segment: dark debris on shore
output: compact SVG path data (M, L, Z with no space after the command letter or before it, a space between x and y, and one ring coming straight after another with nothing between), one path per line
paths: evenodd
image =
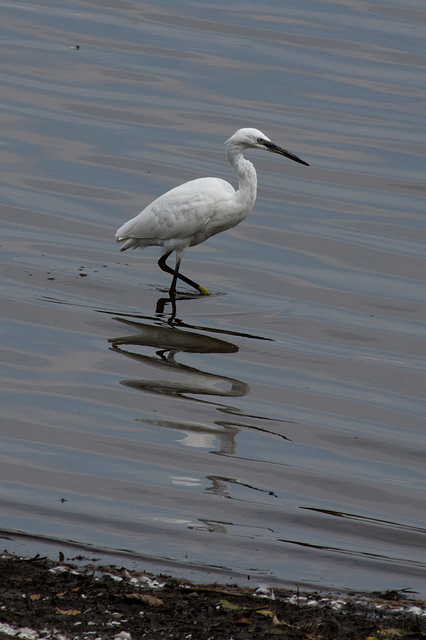
M0 640L16 637L34 640L236 640L280 638L284 640L426 640L426 612L422 601L411 600L401 591L378 594L326 595L318 593L299 593L283 589L250 589L232 585L199 585L166 576L156 576L115 567L100 567L94 564L85 564L82 568L63 560L56 562L43 557L23 558L4 552L0 558Z

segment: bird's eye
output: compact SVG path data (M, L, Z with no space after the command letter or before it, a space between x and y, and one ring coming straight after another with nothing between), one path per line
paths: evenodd
M263 143L263 139L262 138L258 138L257 141L259 144Z

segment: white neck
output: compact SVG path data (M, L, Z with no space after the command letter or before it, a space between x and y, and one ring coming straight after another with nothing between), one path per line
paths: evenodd
M251 162L244 158L242 153L243 149L238 145L228 143L227 149L226 151L228 160L236 172L239 178L239 188L236 193L236 197L243 207L244 206L247 210L246 215L250 212L256 199L257 191L257 176L255 168Z

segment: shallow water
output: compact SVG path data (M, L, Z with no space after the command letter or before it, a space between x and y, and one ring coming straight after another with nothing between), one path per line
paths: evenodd
M426 111L425 50L426 12L420 2L311 1L250 3L134 2L0 2L2 13L1 60L1 302L2 414L0 460L3 547L10 551L85 554L201 580L219 579L329 589L410 588L426 596L425 525L426 379L425 184ZM255 126L311 164L309 168L255 151L247 154L258 169L259 193L253 214L241 225L186 253L182 269L214 293L201 298L182 287L175 323L170 323L169 278L158 269L156 249L120 254L113 240L115 229L161 193L185 180L211 174L236 182L224 156L223 142L240 126Z

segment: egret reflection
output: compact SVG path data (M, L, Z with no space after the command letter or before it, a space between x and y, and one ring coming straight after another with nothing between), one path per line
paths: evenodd
M147 378L122 380L122 385L142 391L173 396L200 395L230 397L240 397L249 393L249 385L240 380L226 376L215 374L178 362L176 358L181 352L202 354L215 353L236 353L239 347L232 343L201 332L186 329L182 322L179 327L166 324L157 318L155 322L144 322L126 318L115 317L115 320L135 331L132 335L109 339L111 349L125 356L164 373L163 380L151 375ZM154 352L143 353L146 347L154 349Z
M249 385L241 380L205 370L208 358L200 358L200 368L179 362L179 354L236 354L239 350L238 346L230 340L234 337L261 340L272 340L265 337L208 326L192 325L174 317L172 324L166 314L157 314L156 316L116 315L112 318L126 329L131 330L131 334L109 339L110 349L140 365L142 376L119 381L124 386L143 393L160 395L213 405L218 412L217 420L196 421L180 420L177 414L170 418L154 416L135 419L143 423L176 431L182 434L181 444L192 449L204 448L223 455L236 455L236 438L241 429L252 429L275 435L280 438L287 439L283 434L274 431L272 425L278 421L265 416L248 414L221 399L245 397L250 391ZM218 485L217 492L221 493Z

